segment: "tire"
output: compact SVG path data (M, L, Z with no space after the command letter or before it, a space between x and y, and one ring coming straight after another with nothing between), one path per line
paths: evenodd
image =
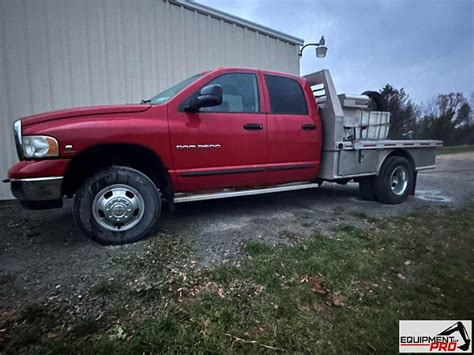
M364 177L359 179L359 190L361 199L367 201L371 201L375 200L374 189L374 177L370 176L371 177Z
M385 204L399 204L404 202L413 188L414 180L414 171L410 162L406 158L399 156L391 156L385 160L380 170L379 175L375 178L374 189L375 196L378 201Z
M388 108L387 102L383 96L379 93L375 91L366 91L361 94L367 96L372 100L375 105L375 107L371 107L371 110L382 111L387 111L387 106Z
M74 220L81 230L91 239L105 245L113 245L131 243L146 237L157 225L161 211L161 199L159 190L150 178L139 171L128 167L120 166L114 166L98 173L87 179L79 189L74 199L73 212Z

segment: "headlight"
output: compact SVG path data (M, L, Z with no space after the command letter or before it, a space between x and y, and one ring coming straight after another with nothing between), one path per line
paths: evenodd
M23 136L22 142L23 154L25 158L34 158L55 157L59 155L59 148L57 140L55 138L47 136Z

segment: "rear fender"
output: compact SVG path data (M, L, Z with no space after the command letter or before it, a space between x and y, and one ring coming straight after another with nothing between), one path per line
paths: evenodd
M380 172L382 166L388 157L393 156L399 156L404 157L409 161L412 166L413 171L415 171L416 167L414 160L412 156L409 152L404 149L393 149L389 150L385 150L380 153L378 157L378 161L376 175L378 176Z

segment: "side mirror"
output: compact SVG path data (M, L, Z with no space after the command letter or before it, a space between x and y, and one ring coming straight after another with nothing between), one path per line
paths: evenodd
M198 96L191 100L183 109L187 112L196 112L202 107L208 107L217 106L222 104L222 85L209 85L202 88L199 93Z

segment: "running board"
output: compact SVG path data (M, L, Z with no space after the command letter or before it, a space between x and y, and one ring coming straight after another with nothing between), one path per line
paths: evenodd
M300 190L315 188L319 186L317 183L304 183L306 184L290 185L285 185L266 188L231 191L222 191L209 193L193 194L176 194L174 199L174 203L179 203L218 199L236 197L263 194L281 192Z

